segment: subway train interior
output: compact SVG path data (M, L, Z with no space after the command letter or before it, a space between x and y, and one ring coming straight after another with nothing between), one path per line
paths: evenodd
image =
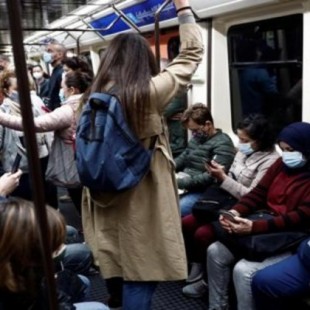
M204 45L204 56L187 89L187 104L202 103L210 108L216 127L229 134L236 146L238 142L236 129L243 116L253 113L263 113L278 131L288 124L301 121L310 122L310 77L310 0L190 0L190 4L196 20L202 29ZM173 2L161 0L20 0L22 35L14 32L9 25L10 13L9 0L0 0L0 53L8 56L14 64L12 41L12 35L18 35L22 41L27 64L41 64L46 72L50 73L52 68L45 64L41 55L49 42L56 41L67 47L67 55L77 55L83 57L89 64L96 75L101 58L110 40L120 33L127 32L138 32L149 41L161 68L178 54L180 46L177 15ZM183 282L161 284L155 293L152 310L166 309L171 310L184 309L208 309L208 299L188 299L181 294ZM91 276L92 288L91 297L105 303L107 296L104 280L95 272ZM246 88L243 73L251 70L263 75L268 76L268 81L258 82L256 95ZM70 202L63 202L60 207L71 224L80 227L80 220Z

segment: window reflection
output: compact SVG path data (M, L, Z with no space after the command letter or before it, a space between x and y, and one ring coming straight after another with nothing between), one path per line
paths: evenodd
M292 122L301 120L301 98L302 76L302 15L298 15L291 16L272 19L246 24L231 27L228 33L230 71L230 79L234 128L243 117L252 113L263 113L272 121L278 131L284 126Z

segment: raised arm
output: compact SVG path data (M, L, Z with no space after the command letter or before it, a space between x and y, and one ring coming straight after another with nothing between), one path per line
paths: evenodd
M192 11L188 8L190 5L188 0L174 0L180 26L179 28L181 45L179 55L158 75L152 79L154 90L154 94L156 97L158 103L161 104L161 108L164 108L181 89L185 89L190 82L193 75L202 59L203 53L203 41L200 27L196 23Z
M64 105L56 109L52 112L44 114L39 116L34 119L35 130L38 132L45 132L57 130L66 128L70 126L72 121L74 111L72 107L68 104L69 105ZM6 127L16 130L23 131L22 118L18 116L11 115L0 110L0 124Z

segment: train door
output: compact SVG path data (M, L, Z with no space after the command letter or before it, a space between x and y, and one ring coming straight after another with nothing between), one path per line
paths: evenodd
M227 34L228 46L229 72L233 129L242 117L255 113L261 113L267 116L274 125L277 132L289 123L302 120L302 61L303 57L302 53L303 23L302 14L297 14L288 16L258 21L230 27Z

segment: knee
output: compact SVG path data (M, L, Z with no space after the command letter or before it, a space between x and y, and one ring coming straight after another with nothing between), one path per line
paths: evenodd
M79 234L77 229L72 226L67 225L66 228L66 239L65 243L67 244L76 243L80 242Z
M208 248L207 251L207 261L215 261L219 263L224 264L228 263L228 258L227 254L230 253L228 249L221 243L217 241L217 242L212 243Z
M84 244L78 243L74 244L69 244L66 249L65 256L63 260L63 262L64 266L73 271L77 273L83 274L87 272L92 264L93 262L93 258L92 253L88 246Z
M234 266L233 271L233 277L234 283L242 283L247 281L251 281L253 274L254 276L254 271L250 269L247 261L242 259Z
M214 240L214 233L213 229L211 225L203 225L196 230L195 234L195 238L196 242L202 246L206 247L211 244Z

